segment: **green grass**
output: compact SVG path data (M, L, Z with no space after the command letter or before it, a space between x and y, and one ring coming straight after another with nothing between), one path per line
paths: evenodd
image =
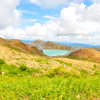
M61 77L47 78L49 77L0 77L0 100L93 100L93 98L95 99L100 98L100 76L91 76L89 77L82 77L78 78L72 77L67 78Z
M46 76L47 76L51 78L57 76L63 76L67 78L70 77L80 77L80 75L76 73L75 73L72 71L67 71L64 67L60 66L54 68L50 70L48 70L47 74L46 72Z
M0 71L5 72L5 74L4 75L0 75L0 100L96 100L98 97L98 100L100 99L100 76L99 71L97 72L93 75L89 74L86 70L82 69L80 70L81 74L74 73L73 71L69 71L69 72L63 67L62 66L56 67L52 69L48 70L46 74L41 73L40 69L28 68L27 66L23 65L21 65L18 69L18 67L14 65L10 65L6 64L4 60L0 60L1 64L0 65ZM66 65L72 66L71 64L67 64L66 62ZM40 75L39 76L35 76L36 73ZM63 65L63 62L59 62L62 63ZM41 60L38 61L41 62ZM95 66L94 68L96 68Z
M3 71L5 74L5 75L10 77L17 76L32 76L36 74L36 73L40 73L42 72L38 69L30 68L26 67L28 66L22 65L19 67L16 66L12 64L13 65L9 65L5 63L1 65L0 66L0 75Z
M44 63L48 65L51 63L46 59L34 59L35 61L40 63Z

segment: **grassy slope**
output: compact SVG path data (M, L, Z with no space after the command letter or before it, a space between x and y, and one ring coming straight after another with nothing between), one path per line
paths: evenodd
M63 67L56 67L50 70L48 70L46 74L41 74L41 71L39 69L29 68L28 68L24 71L23 71L19 68L13 65L8 65L5 63L1 65L0 63L0 66L3 72L5 71L5 75L1 76L0 77L0 100L95 100L93 99L98 100L100 99L100 71L97 71L97 69L100 69L100 67L96 65L95 65L93 69L94 71L99 73L90 74L85 70L79 70L80 74L76 73L75 73L77 69L70 63L67 63L67 60L60 61L62 60L60 59L56 58L58 59L53 59L55 60L63 65ZM75 69L73 70L66 70L66 66L69 66L69 69L71 68ZM40 76L36 76L36 73L40 74L42 75ZM39 62L40 64L40 61Z
M21 65L25 65L30 68L39 68L41 71L45 73L48 70L55 67L62 66L66 68L66 70L70 71L72 70L78 72L80 72L79 69L83 69L89 72L90 73L94 73L95 70L93 69L95 64L97 66L96 70L99 70L100 64L98 63L93 63L85 61L82 61L70 59L66 59L60 58L62 59L58 58L54 59L45 57L44 56L40 56L35 54L30 54L26 53L16 50L15 50L11 48L5 47L7 46L1 46L0 44L0 58L5 60L8 65L13 64L19 67ZM63 61L63 63L61 62L59 61Z
M95 99L99 100L100 98L100 64L98 63L94 63L85 61L81 61L69 59L57 58L51 59L53 58L49 58L31 53L23 52L14 48L9 47L1 45L0 46L0 58L5 60L6 63L2 64L3 65L0 64L1 69L0 70L2 71L3 75L0 76L0 100L91 100ZM28 68L24 71L22 71L19 67L22 65L26 65L27 67Z
M4 46L1 46L0 44L0 58L5 60L8 65L13 64L19 67L21 65L25 65L30 68L39 68L44 71L50 68L55 67L60 65L60 63L53 60L49 58L41 56L34 54L25 53L20 51L16 50L15 49Z
M0 100L100 100L100 76L91 76L89 77L82 77L78 78L70 77L69 78L59 77L50 78L44 77L11 77L0 77Z
M65 63L66 64L67 63L68 65L68 63L73 65L69 67L71 67L75 70L78 71L82 70L82 69L87 71L89 74L93 74L97 71L100 71L100 63L88 62L89 61L78 60L66 58L55 58L53 59L63 64ZM73 70L71 69L69 68L69 70Z

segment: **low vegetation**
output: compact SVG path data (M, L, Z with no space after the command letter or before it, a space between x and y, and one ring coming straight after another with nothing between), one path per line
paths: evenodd
M81 77L78 78L74 77L70 77L66 78L61 76L62 77L57 77L49 78L44 76L42 77L11 77L3 76L5 77L0 77L0 99L3 100L99 100L100 98L100 76Z
M32 76L36 74L36 73L40 73L42 72L38 69L30 68L26 67L28 66L22 65L19 67L18 67L14 65L13 64L9 65L5 63L4 62L3 64L4 60L0 59L0 74L3 75L12 77L17 76Z
M0 66L0 100L100 100L100 63L97 63L80 60L67 59L63 58L54 58L43 56L42 52L39 53L38 49L35 47L30 47L29 45L25 44L18 40L10 40L0 39ZM95 59L99 61L100 59ZM86 60L88 59L83 59Z
M26 67L28 66L22 65L19 67L18 67L14 65L10 65L6 64L4 60L0 59L0 71L2 75L0 75L0 100L99 100L100 98L100 74L96 74L96 73L93 75L89 74L86 70L80 70L80 72L82 73L78 74L72 71L67 71L65 67L61 66L56 67L51 69L52 70L47 70L46 74L44 74L38 69L30 68ZM73 66L69 63L65 63L68 66ZM98 66L94 65L94 69L98 68L96 67ZM59 62L63 64L65 62ZM99 71L98 73L100 73Z

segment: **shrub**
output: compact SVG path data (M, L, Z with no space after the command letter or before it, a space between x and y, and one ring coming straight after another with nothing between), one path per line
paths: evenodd
M71 75L71 72L67 72L65 68L63 67L57 67L55 68L54 68L47 72L46 76L50 77L59 76L63 75L67 77Z
M1 67L0 68L0 76L2 74Z
M42 72L38 69L32 68L30 68L26 71L29 73L33 73L36 72L37 73Z
M0 75L2 75L2 71L0 69Z
M94 64L94 68L97 68L96 64Z
M0 59L0 65L4 64L6 62L2 59Z
M15 75L17 75L17 70L10 70L9 73Z
M59 76L70 77L74 77L79 78L80 77L79 74L76 73L72 71L67 71L64 67L60 66L62 67L57 67L50 70L46 73L46 77L47 76L51 78L55 76Z
M20 70L24 71L28 69L27 68L25 65L21 65L20 68Z
M96 75L100 75L100 71L97 71L93 74Z

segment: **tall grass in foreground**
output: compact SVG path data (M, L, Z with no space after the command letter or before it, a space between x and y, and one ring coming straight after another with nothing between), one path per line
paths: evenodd
M82 77L78 78L72 77L65 78L61 76L60 77L56 77L50 78L44 76L42 77L13 77L1 76L0 79L0 100L96 100L100 98L100 76L96 76Z
M45 74L41 73L41 71L40 69L28 68L27 66L23 65L22 65L19 67L18 67L14 65L10 65L6 64L4 60L0 59L0 74L1 72L0 79L0 100L100 100L100 72L96 69L97 67L98 66L94 65L94 69L95 73L94 75L89 74L86 70L81 69L80 72L80 74L78 74L72 71L67 71L63 66L59 66L47 71L47 73ZM71 64L67 64L66 62L67 65L72 66ZM39 76L34 76L37 74L39 74ZM63 63L62 61L61 63ZM2 74L3 73L5 74Z

